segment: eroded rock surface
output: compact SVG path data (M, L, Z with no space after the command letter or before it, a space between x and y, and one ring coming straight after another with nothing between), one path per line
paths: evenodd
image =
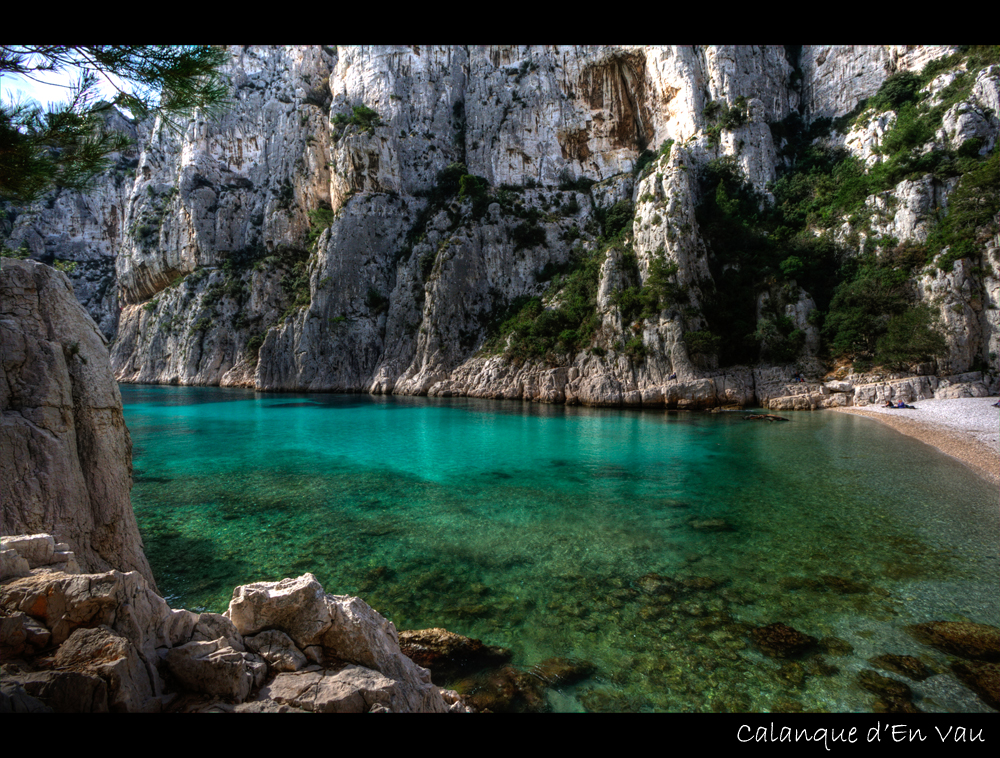
M327 595L312 575L236 588L228 615L173 610L136 571L70 575L44 566L0 582L0 660L4 661L0 711L149 712L241 707L244 711L300 710L318 712L463 712L469 709L455 693L444 692L431 683L430 673L400 652L396 627L358 598ZM36 546L24 539L21 547L28 553Z
M123 418L121 397L110 367L105 338L74 296L69 280L63 273L41 263L4 258L0 272L0 349L3 371L0 381L0 478L3 482L2 534L7 535L48 533L74 553L82 569L91 571L136 570L152 585L153 581L130 501L132 481L131 440Z
M820 319L829 298L782 277L755 285L756 310L740 327L761 343L759 353L734 366L690 337L737 327L712 323L712 299L726 277L695 214L704 193L698 180L707 165L722 159L767 200L782 171L791 167L788 130L855 113L893 74L911 73L958 50L953 46L451 46L230 46L231 110L216 122L197 117L176 133L155 122L134 126L142 148L127 166L100 183L97 204L64 194L0 227L7 247L27 244L34 258L78 260L75 287L106 335L115 334L112 362L119 381L299 390L471 396L602 406L705 408L758 404L778 411L870 404L878 393L861 371L828 377L822 364ZM996 393L1000 387L994 357L1000 348L1000 248L985 237L953 265L914 270L907 287L939 317L948 348L936 366L906 369L880 383L914 380L915 399ZM927 171L867 197L863 209L828 230L849 256L926 244L959 180ZM523 302L540 297L545 318L556 313L568 295L552 284L583 255L599 258L594 328L580 345L569 340L539 356L504 355L499 327ZM999 134L1000 66L981 69L921 152L947 150L987 156ZM861 114L854 124L828 129L818 146L841 151L874 171L900 116L892 109ZM671 297L636 316L634 294L663 277ZM949 68L923 88L931 100L945 96L962 72ZM608 213L628 216L619 243L601 241ZM781 346L793 334L793 355Z

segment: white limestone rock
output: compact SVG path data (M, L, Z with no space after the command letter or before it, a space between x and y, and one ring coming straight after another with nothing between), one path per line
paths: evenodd
M276 629L288 635L296 646L310 655L310 649L321 645L324 660L331 657L370 669L396 682L410 710L445 710L446 706L437 688L432 685L429 671L416 665L400 651L395 626L358 598L325 594L313 575L306 574L301 577L274 582L261 582L236 588L227 614L241 634L249 637L264 629Z
M328 123L324 105L330 101L326 81L335 58L321 46L232 46L231 62L224 72L233 82L233 108L214 123L201 118L191 121L179 136L158 120L145 141L125 221L125 246L116 261L118 278L127 305L141 303L168 285L177 275L193 272L197 267L221 265L231 253L260 244L271 251L275 244L293 244L303 237L308 227L307 211L329 201L329 171L327 167Z
M273 629L245 638L246 647L264 659L271 670L279 672L294 672L303 668L308 664L305 656L295 645L289 636L279 630Z
M960 259L954 262L950 271L945 271L935 267L929 269L919 280L918 293L922 301L928 304L937 312L942 328L947 335L947 354L939 362L940 375L963 373L971 367L980 352L988 355L992 329L988 320L992 316L978 278L972 275L972 269L975 263L968 259Z
M144 661L133 644L106 626L94 628L77 628L59 648L54 659L55 664L62 669L97 675L107 683L108 707L111 712L155 712L159 710L160 702L153 697L153 686Z
M210 613L201 613L198 617L190 636L191 641L211 641L220 639L224 640L225 644L239 652L245 652L244 642L240 634L230 619L223 614Z
M259 693L261 698L319 713L363 713L376 711L436 713L449 712L449 706L436 688L428 687L417 691L379 672L362 666L348 665L340 669L310 670L294 673L281 673Z
M823 117L838 117L851 111L859 101L875 94L886 78L896 71L919 71L929 61L951 54L955 48L950 46L826 45L807 45L802 47L800 61L803 76L802 87L802 105L810 121Z
M515 397L545 402L662 403L669 376L702 380L718 369L713 356L689 356L682 335L707 328L702 289L713 286L696 217L699 165L728 156L765 197L780 163L769 126L798 111L806 121L845 114L897 71L912 71L955 50L950 46L802 46L796 73L783 46L312 46L233 47L230 65L234 107L218 124L195 118L178 136L155 124L142 131L143 147L122 228L117 275L125 302L111 359L119 381L245 386L260 389ZM637 203L630 236L639 265L638 280L612 253L602 270L599 332L593 345L604 355L560 355L553 365L504 366L479 351L498 312L519 298L541 296L548 284L539 275L570 260L574 239L592 247L599 212L624 199ZM523 220L497 201L473 219L472 202L455 199L424 219L440 171L457 161L493 186L518 185L522 211L537 209L546 243L518 247L511 238ZM954 184L923 177L868 200L873 234L922 242ZM685 298L627 333L612 300L622 288L646 283L651 262L661 249ZM974 136L996 138L997 66L979 73L968 100L948 114L952 147ZM889 112L862 119L852 132L831 140L872 165L896 114ZM280 246L304 248L318 208L335 212L329 229L312 228L314 243L304 269L273 264ZM731 105L745 101L748 123L710 135L709 102ZM1000 337L989 312L976 311L980 336L957 352L985 358ZM633 170L643 150L654 150L673 139L673 149L637 177ZM225 263L268 254L273 263L233 273ZM674 385L670 397L693 408L711 400L700 384L686 400ZM587 192L557 188L578 178L597 182ZM353 114L364 105L379 117L366 125ZM813 359L816 330L809 325L805 363ZM947 71L927 88L939 93L952 75ZM572 194L575 211L555 212ZM846 220L839 239L855 239ZM570 380L555 368L581 372Z
M152 577L130 502L131 476L131 440L123 419L121 397L110 368L105 341L91 317L79 306L66 275L40 263L4 258L0 272L0 350L4 381L0 382L0 478L4 483L4 500L0 528L5 535L48 533L71 546L79 564L88 570L138 570L152 585Z
M331 624L331 618L322 587L311 573L300 577L284 579L279 582L259 582L235 588L225 616L231 620L239 633L245 637L256 634L266 629L279 629L288 634L300 648L320 643L325 632Z
M865 377L861 376L854 387L853 406L863 406L872 404L881 405L890 400L895 404L901 400L906 403L911 403L920 399L930 399L935 397L935 391L939 383L937 377L931 376L919 376L881 379L882 381L864 382Z
M33 567L52 563L55 551L55 542L50 534L35 534L33 535L24 535L0 537L0 545L4 549L13 549Z
M267 668L266 663L253 654L238 651L226 644L226 639L220 639L208 641L192 641L166 651L163 659L170 673L188 690L231 698L239 702L244 701L253 689L263 684Z
M125 215L139 154L137 147L130 147L124 153L107 156L113 165L109 171L95 178L90 189L84 192L56 188L28 207L4 202L4 209L11 219L9 231L0 228L0 255L4 248L15 250L26 246L32 258L52 265L56 260L67 266L74 293L108 342L113 341L117 330L119 313L118 288L115 272L115 258L124 233ZM138 137L137 126L114 108L106 117L106 125L134 140Z
M51 631L53 644L61 645L77 627L105 625L126 638L148 658L152 657L155 648L175 645L190 638L197 616L187 611L170 609L165 600L155 593L138 573L110 571L102 574L71 575L55 572L40 572L10 581L0 587L0 606L25 613L37 619Z
M979 139L983 144L977 152L981 155L987 155L995 141L995 134L985 114L979 112L971 105L967 103L958 103L948 110L942 120L942 126L938 133L938 138L956 150L971 139Z
M4 549L0 551L0 579L19 576L27 576L30 572L30 567L27 561L14 550Z
M895 238L902 242L911 241L923 243L936 222L935 215L940 208L947 205L947 196L957 183L954 179L941 181L929 174L917 180L904 180L891 191L871 196L865 202L872 211L872 228L875 233Z
M0 667L0 708L9 703L12 712L77 713L109 713L107 683L98 675L73 671L50 670L46 671L27 671L16 665L6 664Z
M36 672L29 668L4 668L3 703L15 709L158 712L179 693L208 695L242 703L257 691L248 710L274 710L283 704L314 711L368 711L377 704L393 712L461 712L467 710L454 694L447 702L428 673L400 652L395 626L356 597L327 595L312 575L236 588L228 616L171 609L135 571L71 576L47 569L0 583L0 646L5 656L31 657L44 650L51 654L59 672ZM291 672L308 673L316 680L288 695L302 679L287 679ZM279 677L267 688L268 664ZM248 630L256 626L264 629L244 638L238 626ZM307 658L330 667L307 666ZM303 646L293 635L315 643Z

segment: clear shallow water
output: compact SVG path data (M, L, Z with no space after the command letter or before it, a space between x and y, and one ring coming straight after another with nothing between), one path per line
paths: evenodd
M514 664L526 668L553 656L587 659L598 667L595 676L549 696L556 710L675 711L870 710L873 696L856 686L856 673L882 652L917 655L941 673L948 659L904 634L906 624L945 618L1000 625L1000 520L996 492L959 463L868 419L838 413L790 413L791 423L744 422L739 415L578 408L476 400L303 394L264 394L232 389L121 385L134 450L133 503L158 586L173 606L224 612L235 585L313 572L329 593L359 595L403 630L439 626L514 650ZM749 628L777 621L836 644L797 663L765 658L747 640ZM911 685L918 707L932 712L989 710L945 673Z

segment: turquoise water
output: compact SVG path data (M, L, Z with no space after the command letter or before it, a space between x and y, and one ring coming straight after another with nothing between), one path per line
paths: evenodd
M478 400L305 394L264 394L232 389L121 385L134 450L133 503L158 586L174 607L223 612L236 585L313 572L329 593L359 595L404 630L439 626L514 650L514 664L526 668L553 656L586 659L597 666L592 678L548 694L555 710L666 711L870 711L873 696L855 685L868 658L885 653L920 655L934 670L944 672L947 659L904 634L905 625L940 618L1000 625L1000 522L996 492L959 463L868 419L830 412L790 413L790 423L745 422L742 415L599 409ZM763 657L747 640L750 628L779 620L824 641L823 652L796 663ZM928 711L988 710L968 691L944 674L911 685L917 706Z

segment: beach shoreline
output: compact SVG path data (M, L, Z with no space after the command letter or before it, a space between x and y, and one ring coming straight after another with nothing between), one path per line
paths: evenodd
M969 398L913 401L914 409L895 409L873 406L832 408L833 411L872 418L907 436L915 438L960 461L985 480L1000 488L1000 450L997 445L1000 438L1000 409L992 407L998 398Z

